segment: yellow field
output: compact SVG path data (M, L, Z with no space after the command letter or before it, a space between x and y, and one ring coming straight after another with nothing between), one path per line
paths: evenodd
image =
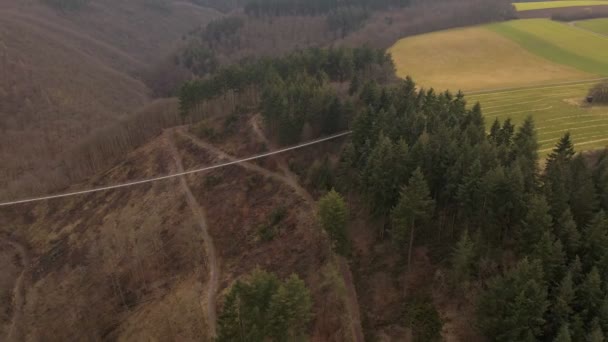
M513 3L517 11L522 11L543 9L554 8L574 7L587 6L604 5L608 5L608 1L595 1L575 0L570 1L545 1L533 2Z
M530 85L593 78L597 76L549 61L528 51L507 37L482 27L472 27L431 33L402 39L388 50L392 53L399 77L412 76L417 83L424 87L433 87L439 90L449 89L455 91L460 89L469 91Z

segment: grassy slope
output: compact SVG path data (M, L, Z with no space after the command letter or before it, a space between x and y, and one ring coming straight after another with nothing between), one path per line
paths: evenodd
M594 149L608 146L608 107L604 106L586 107L583 102L588 90L594 83L576 84L544 87L487 93L467 97L471 103L478 101L482 104L483 112L486 118L486 125L490 126L497 117L500 121L511 117L515 124L520 124L529 114L534 116L537 128L541 154L546 155L565 132L570 131L577 149L581 151Z
M400 40L390 49L396 64L399 76L411 75L421 86L455 90L462 89L469 90L510 87L559 81L583 79L594 76L565 66L550 62L523 49L516 43L501 35L481 27L468 28L444 31L416 36Z
M604 35L608 35L608 19L604 18L599 18L601 19L596 19L580 21L575 23L576 26Z
M513 40L531 52L554 62L570 66L589 73L599 75L608 75L608 39L593 34L564 24L544 19L531 19L529 20L518 20L490 25L489 28Z
M535 10L542 9L554 8L575 7L587 6L602 5L608 5L608 1L599 1L574 0L570 1L547 1L533 2L513 3L517 11Z

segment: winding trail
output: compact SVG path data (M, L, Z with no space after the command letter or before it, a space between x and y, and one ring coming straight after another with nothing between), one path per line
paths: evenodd
M336 255L339 264L338 268L347 291L347 297L346 304L348 313L351 320L349 330L350 328L351 335L355 342L364 342L364 337L361 322L360 308L358 302L358 297L354 283L352 274L347 259L341 256ZM277 157L277 162L280 170L285 174L287 183L296 189L296 192L300 194L309 204L316 218L317 210L316 203L310 193L299 184L298 180L298 176L291 171L285 162L284 158ZM258 139L272 149L277 148L266 136L260 124L261 118L259 114L253 116L250 122L252 128Z
M217 326L216 297L219 286L219 279L220 269L215 247L213 240L209 232L205 211L200 205L194 196L187 182L186 175L179 177L181 188L186 197L187 202L200 228L204 241L204 248L207 258L207 262L209 269L209 278L207 284L206 308L209 333L212 339L216 338ZM173 158L180 173L184 172L182 160L172 139L166 131L165 136Z
M308 205L313 202L311 195L295 181L287 177L271 171L256 164L248 162L244 162L237 164L240 166L248 170L256 172L264 176L274 179L287 185L293 189L295 193L307 201ZM193 135L180 129L176 132L184 137L188 138L193 143L200 148L212 153L227 161L236 161L238 158L228 154L220 149L210 144L205 142Z
M27 285L28 274L30 265L30 256L26 248L18 242L12 239L6 238L4 241L16 250L19 255L23 269L18 278L16 279L12 294L12 299L13 313L6 338L6 341L24 341L25 339L22 323L23 311L25 303L25 289Z

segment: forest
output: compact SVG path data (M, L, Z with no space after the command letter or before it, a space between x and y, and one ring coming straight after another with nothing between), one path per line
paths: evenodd
M247 92L246 87L252 86L258 99L250 110L260 109L268 129L281 144L294 143L301 139L303 127L308 124L316 134L327 134L349 128L353 130L352 139L343 146L339 161L328 170L331 181L325 185L326 196L319 201L322 224L334 242L337 253L351 256L345 198L359 197L374 221L367 224L381 240L391 241L395 253L402 256L402 272L407 272L411 262L412 249L420 245L433 246L437 260L446 270L453 296L475 293L476 325L484 335L497 341L603 341L608 327L608 153L576 154L569 134L565 134L542 168L534 120L530 117L518 128L509 121L495 121L488 133L480 104L468 104L464 94L438 93L431 89L418 89L412 79L397 82L371 77L370 68L386 66L393 68L389 56L379 50L363 49L306 50L279 59L262 59L242 67L225 68L210 78L185 84L180 94L182 112L187 118L202 101L234 92ZM411 322L418 341L436 340L442 325L431 302L422 300L416 322ZM348 84L348 91L337 93L332 84ZM441 234L450 236L449 243L435 241Z

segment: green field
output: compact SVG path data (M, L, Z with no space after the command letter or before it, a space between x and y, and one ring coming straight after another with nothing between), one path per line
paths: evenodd
M595 78L597 74L578 70L573 67L553 62L533 53L505 35L497 32L498 28L491 30L485 25L467 28L442 31L402 39L389 49L400 77L411 76L422 86L456 91L460 89L468 91L523 86ZM580 31L574 27L569 29Z
M570 1L547 1L531 2L513 3L517 11L522 11L544 9L555 8L574 7L587 6L604 5L608 5L608 1L595 1L575 0Z
M569 131L578 151L597 149L608 146L608 106L594 106L588 107L584 103L588 90L594 83L582 83L578 84L551 86L486 93L466 96L471 105L477 101L481 103L487 126L490 127L496 118L502 121L510 117L515 124L520 124L529 114L534 117L537 129L541 155L545 156L550 152L561 136Z
M570 66L582 71L598 75L608 75L608 39L566 24L544 19L531 19L527 20L517 20L490 25L490 29L511 39L527 50L552 62Z
M544 19L526 19L460 29L448 30L406 38L399 41L389 50L393 56L399 76L411 75L420 86L456 91L460 89L473 95L467 96L469 103L480 102L489 127L496 118L502 120L511 117L516 125L530 114L535 118L538 130L541 154L546 155L565 132L570 131L579 150L588 150L608 146L608 106L585 106L584 100L590 87L596 82L591 80L608 77L608 38L599 34L608 28L608 19L579 22L580 27ZM471 93L476 90L480 93Z
M604 18L599 18L601 19L594 19L576 22L575 25L581 28L598 33L598 34L607 35L608 37L608 19Z

